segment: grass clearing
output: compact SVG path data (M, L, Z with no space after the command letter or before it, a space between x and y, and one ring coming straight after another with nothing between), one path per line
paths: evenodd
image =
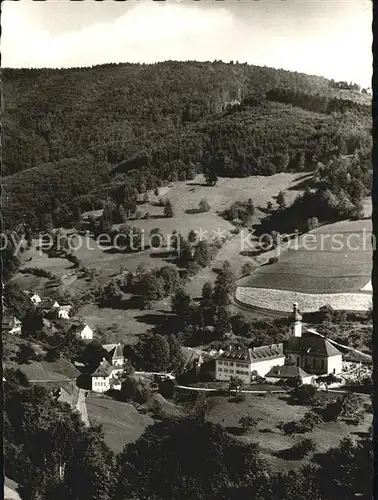
M323 423L312 432L304 434L291 436L285 435L276 426L281 422L287 422L300 419L309 411L310 407L288 404L286 396L267 395L263 397L252 395L247 395L245 401L238 403L232 402L226 397L211 397L215 404L210 411L208 419L213 422L221 425L230 431L239 428L239 418L249 413L256 418L261 419L255 429L250 431L245 435L236 437L245 442L259 442L262 454L275 470L286 471L304 464L303 460L296 461L280 458L277 454L305 438L312 438L316 444L316 452L325 452L330 448L338 445L341 439L351 434L357 439L359 432L367 432L372 422L372 415L366 414L363 422L358 426L351 426L341 422L331 422Z
M223 218L220 214L236 200L245 201L251 197L256 209L255 222L266 215L258 207L264 208L269 200L275 205L274 197L281 190L285 191L287 203L291 203L301 190L300 183L304 175L285 173L269 177L257 176L242 179L232 178L220 178L215 187L205 186L203 175L198 175L193 181L177 182L158 197L149 192L149 202L138 207L142 215L149 211L151 218L134 220L129 223L144 230L146 240L152 228L158 227L166 234L171 234L175 229L186 237L191 229L207 231L208 238L213 238L213 230L219 229L229 235L234 226ZM122 341L126 343L135 342L136 336L149 330L160 320L166 310L170 310L168 297L163 303L154 304L154 310L146 311L131 309L126 310L101 308L93 304L84 305L78 313L92 328L97 326L107 330L106 337L108 342ZM134 272L140 263L148 269L161 267L168 264L167 259L162 252L147 250L131 254L111 253L101 248L88 236L82 236L82 244L75 250L75 254L84 266L97 269L99 275L95 278L101 286L119 274L121 268ZM44 268L59 276L62 282L60 290L79 295L87 290L91 283L78 275L72 264L65 259L50 258L34 249L25 252L25 259L32 259L24 265L31 267L39 267ZM239 273L241 266L250 259L240 255L240 242L235 238L224 245L209 268L205 268L189 282L187 289L194 296L200 295L203 284L207 281L215 281L216 275L213 268L220 267L224 260L229 260L235 273ZM22 286L27 283L27 290L45 290L46 279L18 273L15 278ZM171 219L162 217L163 208L155 205L160 198L169 198L173 204L174 215ZM206 198L211 207L208 213L189 213L197 208L202 198Z
M102 425L106 444L116 453L121 452L124 446L137 440L143 433L148 426L154 423L153 419L147 415L142 415L130 404L117 401L103 395L89 394L86 400L87 411L89 419L92 425Z
M81 308L78 313L79 317L83 318L85 322L93 328L98 328L103 332L104 342L109 343L121 342L126 345L135 343L138 336L151 330L157 324L164 322L165 312L156 305L157 309L151 310L101 308L95 304L88 304ZM166 309L170 311L169 303L169 299L165 299Z

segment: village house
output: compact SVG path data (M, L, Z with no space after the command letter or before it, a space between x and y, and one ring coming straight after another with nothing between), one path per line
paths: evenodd
M107 353L106 358L103 358L100 364L92 374L91 377L91 387L94 392L105 392L111 389L116 389L118 390L122 387L118 377L123 373L125 360L123 353L123 345L119 343L117 344L105 344L102 346Z
M60 307L60 305L55 299L49 298L45 298L41 300L41 301L38 305L39 309L46 315L51 316L49 317L57 316L57 313Z
M57 317L60 319L69 319L71 314L72 305L68 305L60 305L58 310L57 311Z
M93 340L94 333L91 327L85 323L81 321L75 320L71 320L61 319L55 321L54 324L55 328L65 334L68 335L74 336L83 340Z
M42 299L39 294L28 291L25 291L25 292L29 298L32 303L36 306L40 304L42 300Z
M8 311L4 311L4 313L2 319L2 331L11 334L17 335L21 334L21 328L22 326L21 321L18 320L17 317L12 314Z
M103 349L108 352L107 353L107 359L111 364L114 368L120 372L123 370L123 365L124 367L125 360L123 352L123 348L122 344L118 343L119 344L106 344L102 345Z
M93 340L94 333L91 327L87 324L82 322L72 324L70 331L74 333L76 337L78 337L82 339L83 340Z
M91 389L96 392L105 392L111 389L121 390L121 384L117 376L123 371L116 368L107 360L104 357L100 364L92 374L91 377L92 384L91 385Z

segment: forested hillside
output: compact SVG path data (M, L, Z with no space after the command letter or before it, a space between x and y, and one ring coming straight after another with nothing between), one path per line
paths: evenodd
M78 69L52 70L3 70L3 170L6 198L5 223L11 226L20 222L26 212L31 216L30 223L37 229L43 214L50 212L57 224L62 221L61 213L81 210L110 196L118 203L124 202L118 188L127 182L129 189L151 188L165 180L179 176L184 179L201 169L210 167L223 176L271 175L277 172L308 170L337 153L351 154L357 149L368 150L371 146L369 97L354 90L339 90L335 82L318 77L261 67L230 63L166 62L153 65L121 64Z

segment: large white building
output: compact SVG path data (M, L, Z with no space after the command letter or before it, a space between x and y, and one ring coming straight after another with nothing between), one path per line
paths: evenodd
M246 384L250 383L255 374L264 377L269 373L275 375L282 372L282 378L287 378L284 376L285 370L278 369L286 364L297 367L302 375L301 379L310 380L314 375L338 374L342 373L342 353L327 340L308 331L302 324L302 317L299 312L297 303L294 303L288 339L282 343L247 349L231 349L221 354L216 360L215 379L221 381L228 381L233 377L240 378Z
M272 367L285 365L285 356L282 343L280 344L274 344L269 346L265 346L247 349L233 349L223 352L216 360L216 369L215 376L216 380L224 381L228 381L233 377L240 378L245 384L249 384L254 374L264 376Z

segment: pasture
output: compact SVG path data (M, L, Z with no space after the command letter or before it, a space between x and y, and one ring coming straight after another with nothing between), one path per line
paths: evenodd
M137 440L148 426L154 423L153 419L147 415L140 414L131 404L117 401L107 396L96 394L89 394L86 399L86 403L88 415L91 425L102 425L104 434L105 443L116 453L121 452L124 446Z
M226 236L230 236L234 226L222 217L222 212L236 201L245 201L251 197L255 206L254 224L265 216L264 209L269 201L275 206L275 197L281 189L285 193L287 204L291 203L303 188L303 179L310 175L285 173L268 177L258 176L240 179L236 178L220 178L215 187L206 186L202 175L198 175L193 181L176 182L171 186L163 188L157 197L153 192L148 192L148 202L138 205L139 217L128 222L142 229L147 243L151 229L159 227L165 236L171 235L174 229L186 237L191 229L205 231L205 236L211 240L214 236L213 230L219 230ZM135 271L139 265L143 265L146 269L159 268L171 262L167 248L157 249L148 249L133 253L115 252L108 247L98 245L90 236L81 236L80 246L78 237L72 236L72 242L75 254L84 267L96 270L96 276L93 283L102 286L111 279L119 275L122 270ZM154 304L154 310L142 311L130 305L125 309L100 308L94 304L83 305L78 313L92 328L97 327L101 330L106 343L121 340L126 343L134 342L137 335L145 332L162 322L164 314L169 310L169 298L162 303ZM38 241L34 240L32 249L23 253L24 267L44 268L60 278L60 284L29 274L18 273L14 279L23 289L37 291L48 296L57 289L75 295L80 295L89 290L93 281L79 273L68 260L60 258L50 258L45 254L37 250ZM237 235L232 237L218 252L210 266L200 271L187 285L188 292L195 296L200 295L203 284L207 281L214 281L216 276L215 268L220 267L225 260L230 261L233 271L239 275L242 265L251 258L240 254L240 242ZM172 202L174 215L171 219L163 217L163 207L159 206L159 200L168 198ZM209 212L197 213L198 205L204 197L210 206ZM256 257L256 266L262 262ZM142 218L148 212L149 218Z
M209 421L219 424L243 442L257 442L260 446L261 454L275 470L286 471L303 465L311 459L311 454L305 460L286 460L280 456L280 452L292 447L296 443L306 438L312 438L316 444L315 453L325 452L332 447L337 446L342 438L351 435L357 440L359 433L367 432L372 422L372 415L365 413L364 419L360 425L356 426L349 425L341 421L322 423L311 432L305 434L291 435L286 435L277 427L280 422L287 422L300 419L309 411L310 407L292 404L287 396L267 395L261 396L247 395L245 401L236 403L227 397L218 396L210 397L210 408L208 417ZM239 418L246 415L250 415L260 420L256 428L249 431L244 435L237 435L240 428ZM367 396L365 401L370 402Z

